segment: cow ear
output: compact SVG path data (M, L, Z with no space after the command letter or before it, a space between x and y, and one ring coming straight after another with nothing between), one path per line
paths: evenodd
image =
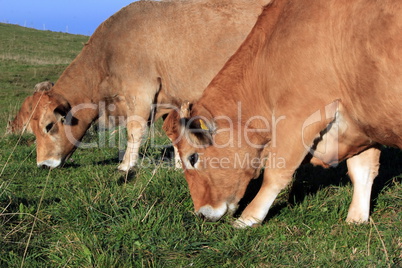
M176 141L176 138L180 136L180 129L179 124L180 120L180 116L179 112L175 109L174 109L169 112L169 113L164 119L163 123L162 128L171 141Z
M194 116L196 117L192 117L189 121L188 126L190 130L196 130L198 131L206 134L207 133L211 135L215 134L216 130L215 123L210 119L200 116Z
M65 102L56 107L53 111L57 121L61 121L63 124L66 120L66 118L71 109L71 108L68 102Z
M204 106L194 106L194 109L191 105L189 109L192 117L191 116L192 119L190 124L190 128L197 129L209 134L212 135L216 133L216 128L217 128L212 115Z
M216 127L212 119L208 119L213 117L211 115L205 108L199 108L195 111L192 106L189 102L184 102L178 110L172 110L164 120L163 128L167 135L172 141L177 142L177 139L182 137L183 133L192 143L199 145L206 146L213 144L213 134L215 134ZM201 112L201 115L191 117L194 112Z
M199 145L209 146L213 144L213 136L216 132L216 127L215 123L212 118L212 116L208 110L201 106L202 107L196 107L193 110L192 107L189 107L189 114L197 114L186 120L186 131L192 134L188 136L192 137L192 141Z
M187 121L185 133L186 132L188 138L189 136L191 141L198 145L209 146L213 144L213 135L214 135L216 131L215 130L214 123L210 120L196 116L191 118Z
M209 146L213 144L213 136L216 131L216 127L211 114L204 106L193 106L188 103L184 103L181 108L180 113L186 116L186 118L181 118L181 123L182 127L185 123L185 132L192 142L198 145Z

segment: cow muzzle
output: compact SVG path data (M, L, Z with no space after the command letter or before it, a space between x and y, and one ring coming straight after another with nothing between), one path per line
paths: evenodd
M197 216L199 216L209 221L215 222L222 218L225 214L229 214L231 215L235 212L237 208L237 204L227 204L226 202L219 206L219 207L215 208L209 205L202 206L198 211L196 211Z
M56 168L60 166L62 162L61 160L51 159L50 159L37 163L37 166L40 167Z

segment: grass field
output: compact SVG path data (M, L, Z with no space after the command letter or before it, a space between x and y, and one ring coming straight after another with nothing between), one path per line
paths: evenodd
M231 227L232 218L228 217L216 223L205 222L194 216L192 203L183 174L162 161L171 152L153 146L148 138L141 150L143 158L149 162L128 176L117 172L119 150L114 145L101 148L78 149L64 167L52 170L36 168L34 137L29 135L19 136L1 136L0 143L0 267L402 267L402 151L385 147L381 159L380 177L375 182L370 223L361 225L347 225L345 220L352 193L352 189L343 163L336 169L326 170L305 165L297 171L293 185L280 194L263 225L257 228L238 230ZM4 132L9 116L16 112L23 99L31 93L36 82L47 80L56 81L61 73L79 52L88 37L28 29L12 25L0 24L0 129ZM86 139L92 141L116 139L115 132L98 133L92 131ZM157 123L155 131L157 144L169 144ZM250 190L242 203L247 203L259 183L257 179L250 186Z

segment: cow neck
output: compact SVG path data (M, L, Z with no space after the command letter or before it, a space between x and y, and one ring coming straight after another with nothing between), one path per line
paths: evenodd
M97 59L100 57L93 57L88 44L70 65L65 70L53 88L53 92L59 94L65 98L72 108L81 104L91 104L98 105L102 98L99 93L99 85L101 84L102 74L100 60L97 62L92 59ZM93 109L94 113L87 113L88 117L85 121L93 121L98 115L98 109Z
M213 117L220 116L228 116L233 119L239 114L238 106L242 105L242 114L247 117L247 112L254 109L246 109L243 107L252 108L256 108L263 100L258 98L252 103L249 102L255 97L264 95L256 91L266 88L257 86L259 79L256 80L254 68L258 68L256 62L256 56L263 48L269 40L277 22L288 0L274 0L268 5L264 7L264 11L259 17L251 32L237 51L228 61L204 92L202 97L196 105L201 105L211 113Z

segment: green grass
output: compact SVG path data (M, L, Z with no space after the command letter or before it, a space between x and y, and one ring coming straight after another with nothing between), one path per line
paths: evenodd
M230 224L234 218L227 217L217 223L204 222L193 214L192 202L182 172L172 169L162 161L138 169L127 178L116 171L118 163L118 149L114 147L83 149L78 149L64 168L50 170L36 168L34 136L24 135L20 140L18 136L5 136L0 139L0 243L0 267L226 267L402 267L402 154L400 150L385 149L381 159L381 174L374 186L372 221L367 225L347 225L345 221L352 191L344 165L330 170L305 166L299 169L292 187L280 194L263 225L259 227L242 230L233 229ZM35 83L48 79L54 81L77 54L89 37L38 31L11 25L0 24L0 128L5 130L6 120L27 95L31 94ZM144 159L157 160L164 156L164 150L152 147L148 140L141 149ZM161 144L169 144L157 123L156 140ZM96 141L99 137L93 131L86 139ZM107 139L114 139L111 133L105 133ZM258 180L251 185L258 187Z

